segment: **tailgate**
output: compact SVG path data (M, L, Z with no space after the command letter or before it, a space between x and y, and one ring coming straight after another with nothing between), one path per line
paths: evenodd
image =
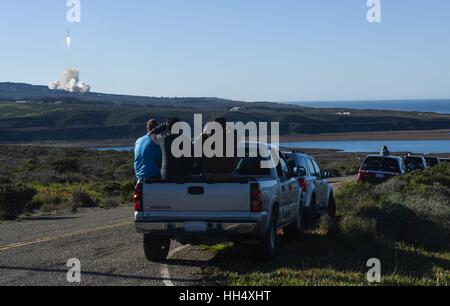
M177 184L173 183L153 183L144 185L143 196L143 203L144 211L175 211L198 212L212 212L216 211L227 212L250 212L250 183L245 184L239 183L222 183L218 184L196 183Z

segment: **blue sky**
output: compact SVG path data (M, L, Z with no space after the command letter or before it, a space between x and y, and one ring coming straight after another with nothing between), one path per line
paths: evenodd
M81 79L92 85L93 91L156 96L213 96L250 101L352 100L450 98L450 0L382 0L382 23L372 25L366 21L366 0L127 0L82 0L82 23L69 25L66 18L65 0L2 0L0 6L0 81L25 82L35 84L46 84L56 79L69 64L81 71ZM73 37L73 46L69 53L65 45L65 35L69 28Z

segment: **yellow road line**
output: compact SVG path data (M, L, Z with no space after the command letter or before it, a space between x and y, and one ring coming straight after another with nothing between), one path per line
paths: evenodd
M68 233L40 238L34 240L14 243L8 245L0 246L0 252L8 250L22 247L37 244L56 240L66 238L77 236L94 232L126 226L132 224L132 222L129 221L100 227L98 227L84 230Z

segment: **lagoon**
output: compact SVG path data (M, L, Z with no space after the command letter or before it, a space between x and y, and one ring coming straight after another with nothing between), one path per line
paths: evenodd
M379 152L383 145L387 145L392 153L397 153L402 152L421 153L425 154L436 153L450 153L450 140L440 140L418 141L404 140L406 141L391 140L387 141L333 141L301 142L283 143L279 145L282 147L296 149L332 149L350 153ZM133 151L134 147L114 147L110 148L99 148L96 150L103 151L111 150L116 151Z

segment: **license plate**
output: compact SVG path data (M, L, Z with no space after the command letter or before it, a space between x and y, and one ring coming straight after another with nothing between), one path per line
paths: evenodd
M385 178L384 174L376 174L376 178L382 179Z
M207 223L205 222L186 222L185 225L185 231L188 232L206 232L207 230Z

